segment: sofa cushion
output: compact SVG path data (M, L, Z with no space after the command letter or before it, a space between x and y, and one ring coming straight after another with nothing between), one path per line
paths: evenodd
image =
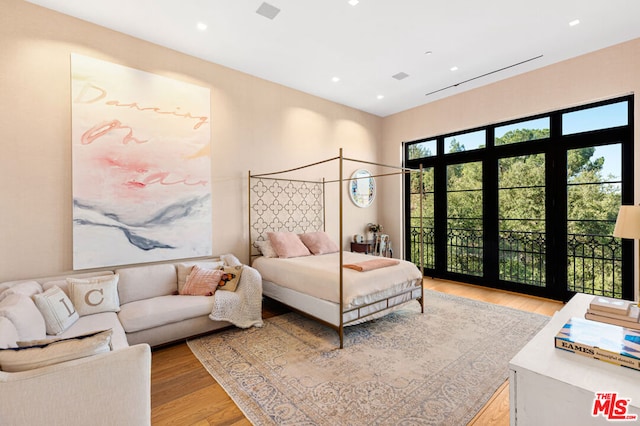
M34 295L33 299L37 307L41 313L45 321L46 330L47 334L56 335L63 332L79 319L79 315L68 296L58 287L56 285L42 293Z
M178 292L181 294L184 286L186 282L187 277L191 272L194 266L199 266L200 268L211 269L218 269L226 264L221 260L219 261L210 261L188 262L184 262L176 264L177 278Z
M161 296L169 295L177 293L177 282L176 269L173 264L160 264L156 265L150 265L117 269L115 272L120 275L120 279L118 289L121 305L132 302L151 298Z
M113 271L101 271L97 272L76 274L64 276L51 277L47 278L39 279L39 282L43 282L42 287L45 291L55 285L59 287L69 296L68 285L67 278L86 278L102 276L109 275L113 275Z
M75 308L80 316L104 312L119 312L120 306L117 289L119 276L117 274L104 276L87 278L67 278L69 285L69 296Z
M121 306L121 310L118 314L119 319L125 331L129 333L147 329L185 320L201 316L206 316L210 314L214 305L214 298L205 296L195 296L167 295L128 303Z
M31 297L36 294L42 293L43 290L41 285L35 281L22 281L24 282L10 283L6 283L0 284L0 302L5 298L11 294L22 294Z
M69 338L83 335L100 330L112 329L111 343L114 350L124 348L129 346L125 332L118 318L118 314L113 312L105 312L82 317L64 332L54 337L57 338Z
M31 298L22 294L11 294L0 302L0 317L4 317L11 321L15 327L18 333L19 340L32 340L45 338L46 333L45 320Z
M57 287L61 289L65 294L70 297L69 287L69 283L66 277L65 279L59 280L49 281L45 282L42 286L44 291L46 291L51 288L53 287Z
M17 348L4 349L0 350L0 370L10 372L24 371L37 368L107 352L111 350L110 344L111 338L111 330L107 330L85 336L81 336L70 339L58 339L49 344L48 342L34 346L25 346Z
M19 339L18 333L16 328L10 320L4 317L0 317L0 349L10 348L13 347L17 347L17 342Z

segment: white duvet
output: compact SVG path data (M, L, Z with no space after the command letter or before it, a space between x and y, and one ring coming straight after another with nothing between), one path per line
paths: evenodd
M259 257L255 259L252 266L259 271L263 279L305 294L339 304L339 252L330 254L306 256L286 259ZM414 286L416 281L422 278L420 271L414 264L406 261L400 260L398 265L391 266L364 272L343 268L343 299L345 306L358 304L368 300L366 296L376 293L384 293L397 291ZM343 264L354 263L373 259L374 257L360 253L343 252Z

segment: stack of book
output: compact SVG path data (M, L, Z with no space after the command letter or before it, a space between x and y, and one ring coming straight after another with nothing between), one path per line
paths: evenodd
M595 296L591 302L585 314L585 319L612 324L635 330L640 330L640 310L637 304L633 302L617 299L600 296Z
M595 322L576 317L572 317L555 336L555 347L570 352L625 367L640 370L640 332L611 324Z

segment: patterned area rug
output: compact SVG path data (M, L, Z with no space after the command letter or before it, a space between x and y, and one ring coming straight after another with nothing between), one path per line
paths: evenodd
M252 423L258 425L463 425L472 419L508 376L508 362L529 339L548 321L548 317L432 291L425 290L425 314L420 313L418 302L411 302L403 309L377 320L345 328L345 349L339 350L337 332L293 312L265 320L264 328L234 329L189 341L189 347L209 372L223 387Z

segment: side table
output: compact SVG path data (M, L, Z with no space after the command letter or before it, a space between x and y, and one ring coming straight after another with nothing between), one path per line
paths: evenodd
M570 317L584 317L587 307L594 296L578 293L559 311L555 313L548 323L509 363L510 425L602 425L608 423L602 415L592 416L596 393L617 393L617 399L630 399L626 413L640 415L640 371L623 367L558 349L554 347L554 337Z
M351 251L354 252L369 254L373 254L374 250L374 244L373 240L368 240L362 243L351 242Z

